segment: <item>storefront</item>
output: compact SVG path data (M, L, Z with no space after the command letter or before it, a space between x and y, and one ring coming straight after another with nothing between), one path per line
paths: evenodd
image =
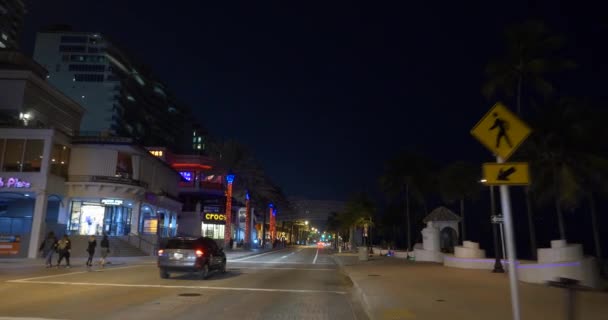
M79 235L100 235L105 234L111 236L117 236L128 235L131 230L131 223L133 202L128 200L120 199L100 199L98 200L75 200L71 201L70 212L70 218L68 222L68 229L70 234Z
M205 206L201 214L201 235L207 237L217 240L222 240L223 242L225 229L226 215L222 211L220 207L216 206Z
M140 226L139 233L143 235L158 235L161 237L173 237L177 235L177 212L164 208L155 208L152 204L145 203L141 205L140 216Z

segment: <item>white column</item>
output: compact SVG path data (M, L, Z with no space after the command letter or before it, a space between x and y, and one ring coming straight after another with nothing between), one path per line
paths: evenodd
M134 200L132 207L131 222L131 233L134 234L140 234L139 226L140 226L140 216L142 202L140 201L135 202Z
M59 224L63 224L67 225L68 221L69 218L70 220L70 209L72 198L66 197L60 202L58 216L57 223Z
M47 207L47 201L48 201L46 192L45 191L37 193L35 203L33 216L32 221L31 233L28 251L28 258L36 258L39 250L38 250L41 240L44 239L45 226L45 222Z

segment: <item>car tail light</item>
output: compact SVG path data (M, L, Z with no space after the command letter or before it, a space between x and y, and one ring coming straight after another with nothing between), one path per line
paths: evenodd
M164 254L164 250L163 249L159 249L161 250L158 250L158 256L162 256Z
M198 250L195 251L196 256L198 257L202 257L204 253L203 250L198 249Z

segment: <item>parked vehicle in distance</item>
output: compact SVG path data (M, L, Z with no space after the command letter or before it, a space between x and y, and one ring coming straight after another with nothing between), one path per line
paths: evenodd
M226 256L222 248L219 247L213 239L205 237L196 238L176 237L168 240L166 246L158 250L158 265L161 278L165 279L169 278L171 273L198 273L203 280L208 277L211 271L218 271L224 273L226 272Z

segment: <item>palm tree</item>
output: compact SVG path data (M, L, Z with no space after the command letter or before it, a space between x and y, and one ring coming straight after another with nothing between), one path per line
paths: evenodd
M597 139L599 130L606 130L602 125L594 122L598 121L598 114L589 112L577 102L570 99L562 99L545 108L544 116L532 119L536 129L531 138L529 144L526 149L533 160L532 167L535 174L535 182L532 187L538 191L540 203L546 203L550 201L554 203L558 220L560 239L566 239L566 233L563 215L563 210L574 210L586 198L593 202L593 192L603 190L606 185L605 178L608 171L608 158L600 152L607 144ZM594 206L591 202L592 215L594 215Z
M367 227L373 226L373 220L372 218L375 211L375 206L367 194L363 193L357 193L351 197L351 199L347 202L345 210L341 217L342 225L349 228L349 240L351 244L351 248L354 248L355 244L354 239L354 235L356 228L362 227L366 228Z
M485 73L488 79L482 90L483 94L489 99L503 96L503 98L515 98L517 114L522 115L522 101L524 87L529 87L530 96L550 97L555 91L554 85L546 78L549 74L572 69L576 66L571 60L558 58L553 54L563 47L564 42L561 37L551 34L543 22L536 21L528 21L510 27L505 31L506 43L506 55L492 61L486 66ZM531 251L534 257L536 253L536 240L531 197L532 192L529 187L524 187L526 203Z
M466 240L465 204L465 200L470 199L474 200L478 198L481 191L481 187L479 181L480 173L478 167L465 162L456 162L447 166L440 172L439 179L439 189L443 200L449 203L456 201L460 201L460 212L462 219L462 240Z
M384 172L380 180L381 187L391 201L398 201L399 198L403 199L406 216L406 230L408 251L412 248L411 233L411 214L412 200L424 207L425 212L427 212L426 197L435 189L434 165L431 160L423 156L412 153L404 152L391 159L386 163Z
M536 21L528 21L509 27L506 31L506 55L490 62L486 67L485 72L488 79L482 90L484 95L488 98L495 98L501 90L507 99L515 96L516 102L517 114L522 115L522 106L521 101L524 86L529 87L531 93L547 97L551 96L555 90L553 84L546 78L548 74L575 68L574 62L565 59L555 58L554 53L563 47L564 42L561 37L551 34L543 22Z

